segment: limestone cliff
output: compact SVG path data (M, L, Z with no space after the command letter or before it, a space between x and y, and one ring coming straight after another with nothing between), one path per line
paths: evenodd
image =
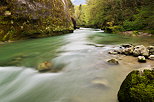
M15 40L24 39L41 37L45 37L59 34L66 33L73 31L73 26L71 18L73 10L73 6L70 0L1 0L0 3L0 41Z

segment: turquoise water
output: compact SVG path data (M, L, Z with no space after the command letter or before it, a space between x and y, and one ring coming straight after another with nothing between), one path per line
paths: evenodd
M103 44L111 45L124 44L128 43L131 44L137 44L135 45L140 44L142 44L146 46L150 45L154 45L154 36L151 37L145 36L140 37L136 36L137 37L128 36L120 34L116 34L104 33L100 33L102 32L98 33L94 35L89 36L89 39L96 43Z
M58 36L56 37L46 38L31 40L17 42L4 45L0 47L0 51L1 55L0 60L0 65L3 66L19 66L34 67L39 63L50 60L55 57L58 52L57 51L58 48L67 43L68 42L64 39L64 36ZM16 60L17 58L17 62ZM18 60L19 58L19 62Z
M0 102L117 102L117 93L122 82L126 75L131 71L138 68L143 67L154 66L153 61L148 61L142 64L138 63L136 58L130 56L126 56L118 55L120 56L109 55L107 51L115 49L121 44L127 43L150 45L154 44L153 37L131 37L114 34L108 34L98 29L91 29L81 28L83 29L77 30L73 33L60 36L56 36L47 38L38 39L23 41L16 42L3 45L0 46L0 86ZM54 63L54 69L58 69L57 73L50 72L44 73L40 73L35 69L39 63L45 62L43 61L48 61ZM106 61L112 58L117 58L118 56L120 65L109 65ZM99 46L101 47L96 47L95 45Z

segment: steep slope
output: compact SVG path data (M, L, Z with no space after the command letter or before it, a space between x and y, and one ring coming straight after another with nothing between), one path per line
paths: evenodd
M15 40L24 39L41 37L45 37L58 34L67 33L71 31L73 31L73 24L71 18L73 10L73 6L70 0L1 0L0 3L0 41Z

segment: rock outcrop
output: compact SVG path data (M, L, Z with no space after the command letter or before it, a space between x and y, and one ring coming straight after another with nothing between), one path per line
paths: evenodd
M72 17L73 11L73 6L70 0L1 0L0 3L0 41L16 40L23 39L33 38L44 37L71 32L72 32L74 28L71 17Z
M154 69L145 69L143 70L139 70L133 71L130 73L129 74L123 82L118 93L118 98L119 102L154 102Z

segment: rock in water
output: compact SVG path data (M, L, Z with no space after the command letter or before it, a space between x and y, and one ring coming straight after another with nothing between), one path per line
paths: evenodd
M117 54L119 53L116 51L109 51L108 54L118 55Z
M144 62L146 62L146 58L143 56L138 56L138 62L146 63Z
M72 19L73 13L73 5L70 0L0 0L0 41L16 40L23 39L33 38L42 37L46 37L54 35L66 33L71 32L75 29L74 28L73 23L71 17Z
M117 59L111 59L107 61L110 65L111 64L118 65L119 63Z
M150 55L154 55L154 46L150 46L146 48L149 50Z
M150 55L149 58L150 60L154 60L154 55Z
M37 70L41 71L39 72L51 70L52 64L53 63L47 62L42 62L44 63L40 63L37 68Z
M139 45L134 47L133 55L136 56L141 56L139 55L147 57L149 56L149 51L150 50L146 49L146 47L142 45Z
M134 47L132 45L131 47L125 48L122 50L122 53L126 55L131 55L133 53L134 49Z
M154 102L154 70L152 69L150 70L146 69L142 71L133 71L130 73L128 75L124 81L123 82L118 93L118 98L119 102Z

